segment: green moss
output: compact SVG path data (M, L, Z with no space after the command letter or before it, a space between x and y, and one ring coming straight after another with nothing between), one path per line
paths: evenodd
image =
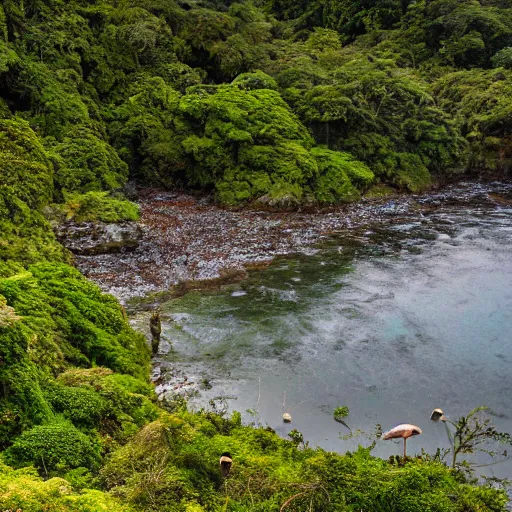
M104 368L92 368L80 370L70 370L58 376L58 382L71 387L66 389L81 389L84 393L95 394L95 400L106 406L99 410L97 427L101 433L107 434L122 442L133 435L139 427L158 418L161 412L155 403L154 389L151 385L128 375L115 374ZM67 408L62 408L65 415L70 413Z
M67 418L76 426L95 427L99 427L99 421L109 413L109 403L96 392L91 389L77 387L55 386L50 386L45 392L45 397L55 412L63 414Z
M73 492L70 482L62 478L55 477L43 481L32 468L14 469L0 462L0 507L4 510L21 510L25 512L39 512L43 510L50 512L107 512L115 510L121 512L131 512L133 509L106 493L93 490L86 490L80 493Z
M91 131L83 128L73 128L59 143L52 147L52 151L55 155L56 168L55 181L57 188L69 192L78 192L82 193L93 191L111 190L122 187L126 181L128 174L128 168L111 146Z
M29 208L29 206L16 196L16 191L11 187L7 188L0 185L0 264L10 266L21 263L26 265L42 261L69 261L70 257L68 252L59 244L49 223L42 214L35 210Z
M53 168L40 140L32 130L27 122L17 118L11 119L0 119L0 160L2 167L2 179L0 183L0 198L7 196L23 201L29 208L38 209L50 202L53 192Z
M62 205L54 205L53 215L62 215L67 220L71 220L75 222L91 222L100 221L109 223L127 221L136 221L139 217L139 208L136 204L126 200L112 197L106 192L89 192L85 194L66 194L65 198L66 202Z
M388 186L381 184L377 184L372 187L365 193L364 197L369 199L385 197L390 196L397 193L396 190Z
M130 328L118 303L112 296L103 294L97 286L89 282L75 269L66 265L52 264L39 264L29 268L31 275L15 280L5 280L0 282L0 288L10 304L24 317L26 325L36 333L47 338L52 336L67 340L63 345L61 365L67 361L82 364L86 361L97 364L105 363L113 369L145 379L149 365L149 356L144 337L136 333Z
M267 429L240 426L239 417L222 418L211 413L197 414L182 411L176 415L164 415L156 422L147 425L125 446L116 451L100 472L100 479L109 490L146 510L167 510L185 503L215 509L223 506L228 501L235 511L277 510L290 499L296 511L318 510L327 511L350 510L354 508L366 510L411 510L415 512L430 510L446 512L487 510L502 510L507 500L505 492L476 487L460 483L459 476L440 463L425 458L415 459L399 466L370 455L371 450L360 447L357 451L344 455L306 448L299 450L292 441L287 441ZM234 459L229 478L223 483L218 468L218 457L227 450Z
M191 413L174 406L175 416L160 410L148 380L149 356L144 338L130 329L120 305L68 266L69 255L57 242L46 216L51 202L61 218L111 222L137 219L136 207L116 196L129 175L146 184L214 192L221 204L234 205L258 200L280 208L318 201L329 204L356 200L378 181L368 195L396 190L419 191L462 170L506 176L512 167L509 49L512 32L512 10L502 2L408 1L334 2L275 0L258 4L148 0L127 5L108 2L5 2L0 7L0 385L0 446L16 464L36 463L41 473L64 473L72 484L61 479L39 480L32 471L0 467L0 508L28 510L130 510L197 512L201 510L269 511L274 510L382 510L454 512L504 511L507 499L503 491L463 483L463 477L426 456L397 465L372 457L368 448L342 455L312 449L281 439L269 430L241 427L240 416L229 419L209 413ZM235 460L229 480L221 481L217 465L220 454L229 449ZM123 499L123 504L108 494L84 488L101 484ZM99 445L108 458L97 479ZM64 416L69 423L54 422Z
M102 294L98 287L87 281L77 270L65 265L40 264L30 267L30 271L0 279L0 293L4 298L1 307L10 306L10 313L22 318L18 321L0 328L0 356L3 362L0 372L0 378L6 399L0 404L3 418L0 422L0 445L6 446L23 429L48 420L52 415L50 401L56 411L66 414L79 425L90 424L96 418L108 417L107 410L112 407L111 403L107 406L108 396L85 395L81 390L62 390L44 397L40 385L71 365L86 366L103 363L121 372L129 374L146 381L149 367L149 352L143 336L134 332L129 326L120 307L113 297ZM120 412L133 414L132 423L141 424L154 417L154 410L143 401L148 399L131 395L115 382L111 385L120 389L118 401L126 401L127 405L115 403ZM142 383L137 387L132 383L133 388L149 392L146 384ZM97 406L98 410L96 417L91 409ZM122 382L132 382L126 376ZM110 430L115 432L115 424ZM88 399L91 403L87 409Z
M327 149L317 148L312 148L311 153L318 162L319 174L315 184L315 195L319 202L328 204L354 201L360 198L360 192L368 188L374 178L372 171L363 163L353 158L350 154L332 151Z
M0 261L16 261L24 263L31 263L42 260L67 260L66 252L57 242L50 226L39 211L51 200L53 193L53 168L40 140L32 130L27 122L17 118L0 119L0 161L1 169L0 192Z
M251 90L260 89L266 89L277 90L278 86L276 80L270 76L263 72L258 70L254 72L241 74L233 80L232 84L237 85L242 88Z
M302 197L304 188L317 172L316 162L309 153L312 140L307 130L290 111L277 92L266 89L239 88L237 82L232 86L209 88L196 88L183 97L180 103L180 112L188 123L199 124L201 136L189 136L182 141L182 148L194 162L189 174L191 182L203 187L215 185L219 200L225 204L234 204L265 196L289 196L295 202Z

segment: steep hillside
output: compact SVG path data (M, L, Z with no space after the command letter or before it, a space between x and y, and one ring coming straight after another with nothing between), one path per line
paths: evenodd
M299 433L285 441L267 429L242 426L239 414L229 418L207 412L190 414L182 403L158 404L149 380L150 355L143 336L131 329L121 306L74 270L70 254L57 242L52 227L56 218L136 220L138 208L123 197L127 181L213 193L219 203L227 206L258 202L277 207L355 201L374 187L416 192L460 174L509 177L512 159L512 7L507 0L362 1L176 2L169 0L4 0L0 5L0 450L0 509L28 511L177 511L372 510L461 512L505 510L505 491L468 482L460 471L449 469L435 457L385 461L372 457L368 448L342 455L306 448ZM228 449L236 457L231 478L222 482L217 465L220 454Z

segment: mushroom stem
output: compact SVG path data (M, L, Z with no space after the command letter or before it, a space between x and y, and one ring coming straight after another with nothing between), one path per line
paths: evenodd
M403 439L404 441L404 462L406 459L406 442L407 438L404 437Z

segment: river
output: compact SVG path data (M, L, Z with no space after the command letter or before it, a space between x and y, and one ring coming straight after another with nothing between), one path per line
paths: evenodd
M436 200L420 204L416 211L390 217L388 221L328 235L308 254L276 259L268 268L250 272L246 281L207 292L192 292L162 305L164 343L156 362L155 374L161 373L159 390L190 390L190 408L213 407L242 411L245 421L269 426L285 437L292 428L300 430L311 445L342 452L371 442L363 435L345 439L349 429L333 420L333 408L343 405L349 406L348 426L371 434L379 423L386 430L401 422L419 425L424 433L408 442L409 454L449 447L444 425L429 420L432 409L440 406L452 420L480 405L488 406L495 426L512 433L512 196L510 188L492 201L485 194L464 202ZM379 440L372 453L384 457L401 451L400 443ZM507 462L486 468L485 474L512 477L512 463ZM283 424L282 413L292 414L292 424Z

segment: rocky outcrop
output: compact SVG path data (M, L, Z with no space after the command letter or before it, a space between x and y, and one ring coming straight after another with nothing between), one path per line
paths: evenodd
M141 228L137 223L131 222L118 223L114 224L96 223L74 223L70 222L59 226L56 230L56 234L60 242L73 253L81 255L96 255L101 254L116 253L135 250L138 246L143 234Z

